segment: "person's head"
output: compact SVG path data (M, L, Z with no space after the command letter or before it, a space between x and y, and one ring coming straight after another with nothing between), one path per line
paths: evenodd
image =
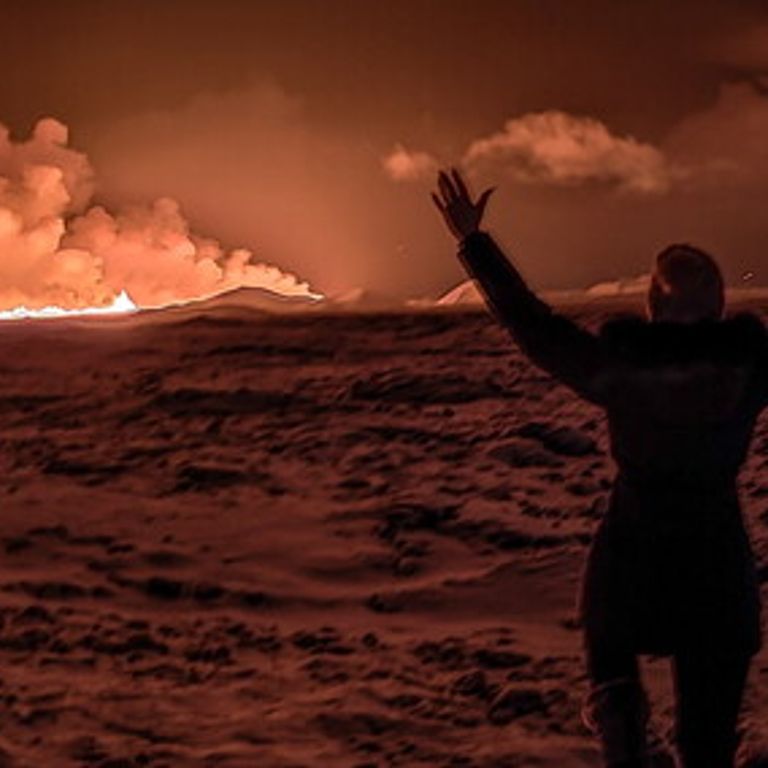
M725 306L724 283L721 271L713 257L701 250L686 244L672 244L657 255L647 298L647 312L650 319L656 321L681 322L695 322L708 319L721 319Z

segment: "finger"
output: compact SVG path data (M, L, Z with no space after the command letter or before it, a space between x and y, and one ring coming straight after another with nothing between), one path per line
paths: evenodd
M444 205L436 193L432 193L431 196L434 203L437 208L441 214L445 215L446 210Z
M477 204L477 207L481 215L482 215L484 211L490 197L495 190L496 189L492 187L487 189L481 194Z
M444 203L449 204L454 197L454 192L451 184L445 172L441 171L438 176L438 187Z
M469 192L465 183L459 172L456 168L451 168L451 175L454 182L455 186L458 191L459 195L468 199L470 198Z
M446 203L450 203L457 199L457 194L448 176L444 171L440 171L438 178L438 182L440 190Z

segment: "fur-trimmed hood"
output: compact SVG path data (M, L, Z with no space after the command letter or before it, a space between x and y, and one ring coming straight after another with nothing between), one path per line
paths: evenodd
M742 312L718 321L706 320L690 324L663 322L652 322L636 315L619 316L608 321L601 328L600 337L613 356L623 362L644 367L677 366L704 361L727 366L740 366L754 362L768 354L768 333L761 319L753 313Z

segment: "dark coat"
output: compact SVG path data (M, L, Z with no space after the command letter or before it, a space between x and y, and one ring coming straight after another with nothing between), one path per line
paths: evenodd
M668 654L679 648L712 644L754 654L761 645L759 587L749 541L743 523L736 487L737 474L745 458L758 414L768 402L768 334L759 318L746 312L723 320L688 324L649 322L639 317L609 321L594 335L553 310L532 293L489 235L479 232L463 241L459 256L497 316L532 361L607 413L612 455L618 469L607 512L596 532L582 582L581 603L587 642L619 644L636 652Z

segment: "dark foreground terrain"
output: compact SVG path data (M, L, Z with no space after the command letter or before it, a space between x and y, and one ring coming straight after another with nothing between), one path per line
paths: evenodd
M576 589L589 537L604 508L611 472L601 414L528 365L484 313L272 317L222 307L205 315L183 310L130 319L0 325L0 492L2 507L0 591L0 745L12 767L99 766L103 768L221 766L245 768L418 766L479 768L525 766L572 768L597 765L596 747L580 723L579 706L586 689L574 616ZM768 581L768 432L762 423L742 483L745 512ZM752 740L768 720L768 656L757 658L744 718ZM671 703L666 661L648 659L644 665L661 730L670 728ZM582 317L593 323L601 313L593 308Z

